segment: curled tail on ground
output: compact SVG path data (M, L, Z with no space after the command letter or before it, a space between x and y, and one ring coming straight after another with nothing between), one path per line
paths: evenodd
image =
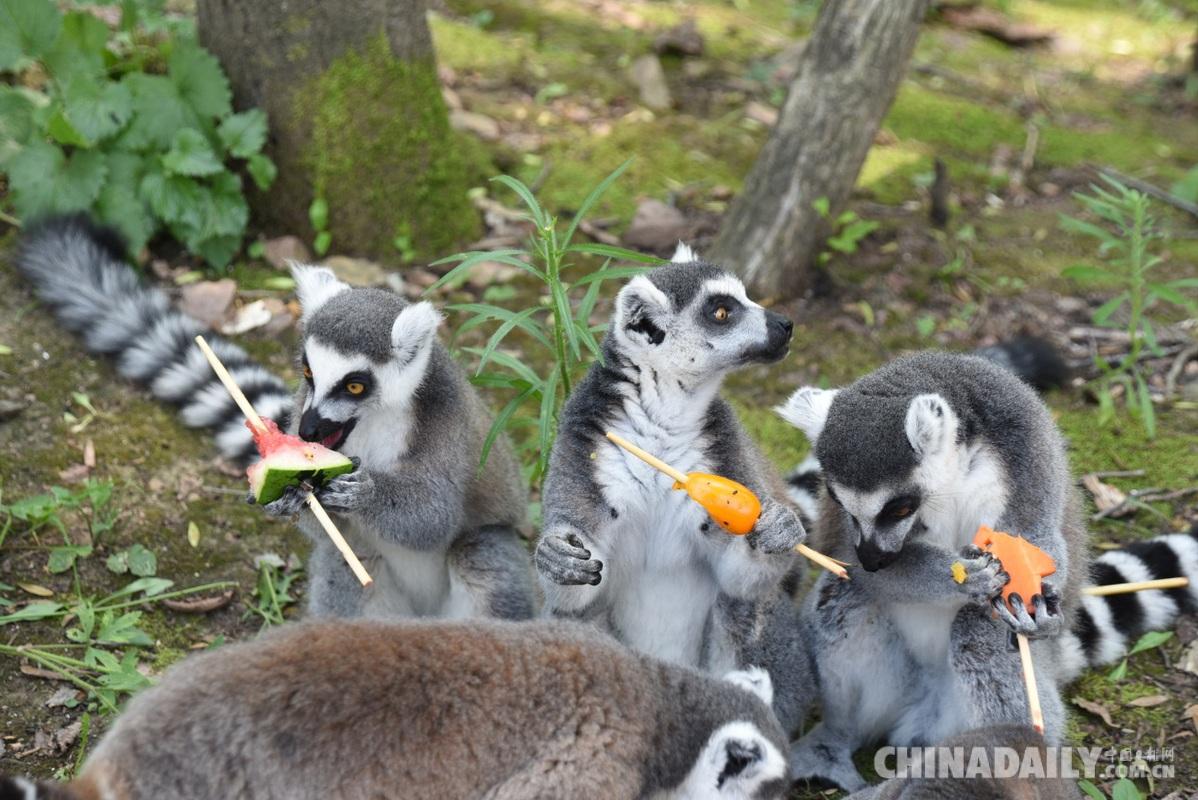
M173 308L165 292L145 285L124 258L125 247L116 232L99 226L84 215L52 217L32 225L22 237L16 261L17 268L33 286L38 297L50 307L64 328L80 335L89 351L114 357L119 374L147 387L155 397L178 406L185 426L214 429L218 449L228 458L247 461L255 451L239 409L221 386L192 339L199 333L209 334L205 325ZM215 335L208 341L262 416L273 418L285 429L291 400L290 393L281 379L253 362L243 349Z
M99 800L100 795L85 787L77 788L73 785L58 785L31 781L25 778L0 776L0 800Z
M1190 582L1187 587L1164 590L1149 590L1109 596L1085 595L1071 631L1063 634L1067 678L1076 677L1083 669L1119 661L1142 633L1171 628L1180 614L1198 611L1198 524L1187 533L1169 534L1130 544L1120 549L1106 552L1092 560L1090 572L1092 586L1187 576Z

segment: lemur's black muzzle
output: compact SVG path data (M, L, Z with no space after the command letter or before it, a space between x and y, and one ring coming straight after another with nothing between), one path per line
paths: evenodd
M767 363L780 360L787 354L792 336L794 326L791 320L780 314L766 310L767 343L760 353L759 358Z
M881 549L873 542L869 540L863 540L856 548L856 552L863 568L870 572L875 572L893 563L899 555L899 551L889 551Z
M346 439L356 422L356 418L345 421L335 421L321 417L314 408L309 408L301 417L298 433L299 437L305 441L312 442L317 442L331 449L335 449Z

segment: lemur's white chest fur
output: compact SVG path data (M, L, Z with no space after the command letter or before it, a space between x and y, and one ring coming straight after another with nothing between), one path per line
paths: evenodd
M971 543L980 525L996 525L1006 505L1008 493L1004 471L997 455L985 445L976 445L964 454L954 479L946 481L936 477L934 471L946 467L934 460L920 467L920 478L924 485L935 481L940 485L925 498L921 508L921 519L927 529L921 538L928 543L956 552ZM890 616L916 660L927 666L947 666L950 629L954 618L966 601L963 596L958 605L912 603L889 606Z
M613 622L625 642L639 651L677 663L715 668L733 663L731 654L719 652L703 652L703 637L717 594L717 584L704 553L711 547L700 527L710 521L705 511L682 491L672 490L673 480L615 445L602 441L597 450L596 480L608 505L617 512L598 534L598 540L609 544L609 565L605 570ZM704 460L703 418L690 409L673 416L668 427L647 415L639 403L630 398L610 429L684 472L711 470Z

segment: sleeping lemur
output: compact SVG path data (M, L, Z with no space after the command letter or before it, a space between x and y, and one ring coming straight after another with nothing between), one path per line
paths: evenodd
M1031 387L1008 370L975 356L927 352L898 359L840 390L800 389L778 411L808 435L827 484L813 547L860 564L847 582L820 577L808 599L803 626L822 703L822 720L791 751L794 777L822 777L852 791L865 785L850 759L856 747L879 740L897 746L935 743L967 730L1005 723L1027 723L1027 701L1018 653L1011 644L1013 631L1030 637L1048 744L1059 742L1065 721L1059 687L1086 665L1122 652L1122 644L1145 627L1165 624L1198 597L1198 591L1148 592L1114 598L1080 597L1088 574L1087 535L1061 438L1048 410ZM1013 596L1014 614L998 596L1008 579L996 560L970 544L981 524L1026 538L1053 557L1057 572L1045 580L1030 615ZM1094 576L1105 583L1152 577L1171 571L1198 577L1198 541L1179 534L1098 559ZM955 561L966 568L963 582L952 579Z
M65 786L37 785L22 779L0 779L0 798L83 800L271 800L370 800L383 797L536 800L547 798L603 798L607 800L765 800L784 797L788 785L785 736L769 708L772 684L764 671L733 672L720 679L631 652L607 636L585 626L548 622L401 622L338 621L296 623L259 638L190 657L169 670L158 685L135 697L89 756L78 778Z
M591 620L638 650L674 662L718 672L751 663L772 673L779 715L786 728L799 718L808 693L806 669L791 595L802 569L792 549L806 538L800 518L784 501L784 488L718 392L725 375L746 365L778 362L788 350L793 324L749 300L741 281L723 269L701 262L683 245L671 263L631 280L617 295L612 323L603 345L603 356L571 394L562 415L543 493L544 524L535 559L542 578L547 611L557 617ZM615 432L685 472L713 472L745 484L762 499L763 511L755 529L743 538L727 534L665 476L605 439L606 431Z
M350 288L324 269L298 268L295 274L304 311L301 365L305 375L294 405L283 381L252 361L243 349L216 335L209 343L259 412L306 439L317 440L360 460L360 468L319 492L376 581L365 593L294 491L267 510L278 515L302 512L301 526L314 540L308 608L315 614L460 616L474 613L522 619L533 614L535 590L529 558L514 528L526 518L526 496L508 442L497 440L485 471L478 472L479 451L489 425L489 412L434 335L440 317L426 302L412 305L391 292ZM147 386L156 398L178 405L185 425L213 429L223 455L243 461L254 457L254 445L242 415L192 340L206 326L172 308L166 292L144 285L124 259L125 246L114 231L96 225L83 214L49 218L29 225L21 238L16 264L64 327L81 335L88 350L113 357L121 375Z

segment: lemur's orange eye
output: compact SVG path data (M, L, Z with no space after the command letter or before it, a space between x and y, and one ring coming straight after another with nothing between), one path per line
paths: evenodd
M303 376L310 381L313 377L313 373L310 367L306 363L303 367Z
M727 320L729 316L729 310L725 307L721 306L716 308L713 315L716 320L720 322L723 322Z
M361 395L365 390L365 385L360 382L351 382L346 384L346 390L352 395Z
M902 506L892 512L892 515L896 518L902 519L910 515L913 511L911 506Z

